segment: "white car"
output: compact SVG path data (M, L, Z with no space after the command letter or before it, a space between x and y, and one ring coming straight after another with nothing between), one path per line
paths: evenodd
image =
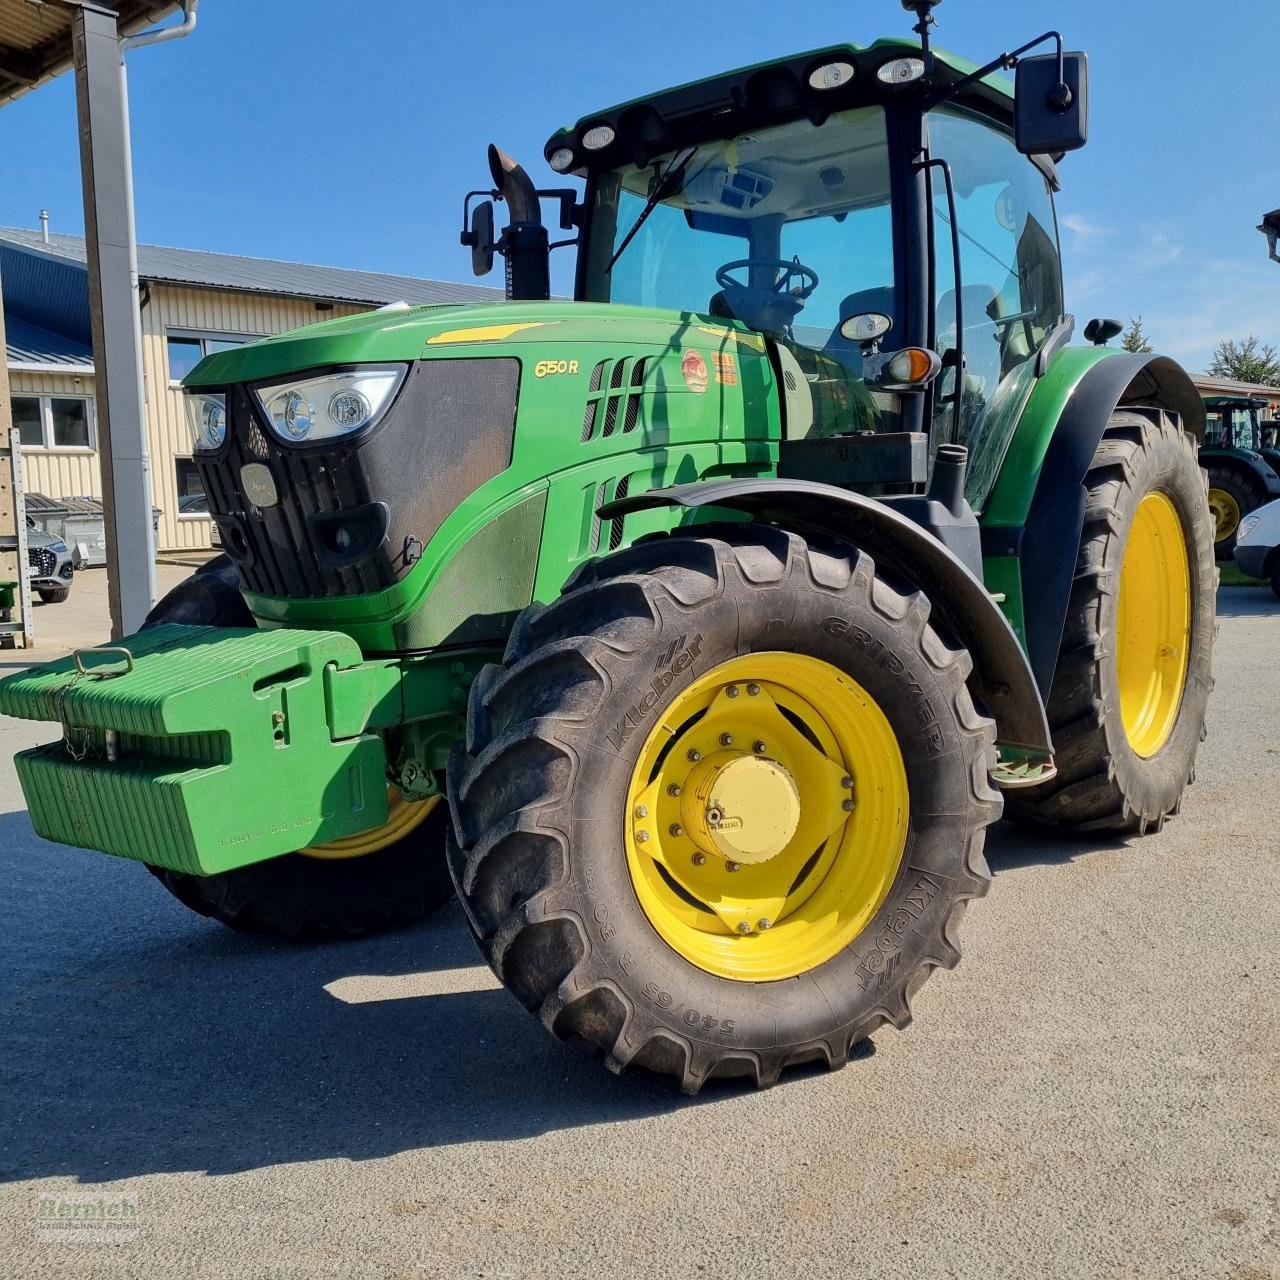
M1280 599L1280 499L1262 506L1246 514L1239 523L1234 554L1238 565L1242 571L1256 578L1269 579L1272 590Z

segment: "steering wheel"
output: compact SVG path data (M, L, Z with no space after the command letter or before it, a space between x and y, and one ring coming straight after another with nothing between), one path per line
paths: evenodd
M776 260L748 258L729 262L717 269L715 276L716 282L725 290L740 290L757 288L734 279L731 273L738 270L757 268L768 268L777 273L772 285L762 287L776 294L789 295L800 301L808 300L818 286L819 277L813 269L801 263L797 257L790 260ZM788 287L793 279L800 280L800 286L793 290Z

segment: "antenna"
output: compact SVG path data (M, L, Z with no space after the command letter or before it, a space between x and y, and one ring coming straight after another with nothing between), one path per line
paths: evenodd
M913 29L920 36L922 58L924 62L926 74L933 70L933 58L930 46L930 28L935 22L932 11L942 0L901 0L903 9L916 15L918 20Z

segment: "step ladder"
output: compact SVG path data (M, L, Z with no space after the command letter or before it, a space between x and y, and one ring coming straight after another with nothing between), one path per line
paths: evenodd
M6 440L0 441L0 486L0 648L29 648L33 647L32 602L28 568L29 564L20 439L19 433L15 428Z

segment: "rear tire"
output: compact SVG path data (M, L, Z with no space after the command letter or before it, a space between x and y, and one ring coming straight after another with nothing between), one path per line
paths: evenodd
M1143 833L1160 829L1167 816L1177 813L1184 789L1194 777L1196 753L1203 736L1208 698L1212 688L1211 662L1217 577L1205 483L1192 441L1167 414L1113 413L1088 474L1085 520L1060 654L1047 707L1058 772L1052 780L1034 788L1010 790L1006 796L1009 815L1047 826ZM1120 594L1122 566L1140 504L1154 493L1171 502L1186 550L1189 634L1186 641L1185 673L1170 727L1157 749L1150 751L1152 730L1126 726L1120 695Z
M631 1065L674 1076L689 1093L714 1076L745 1076L764 1087L797 1062L844 1066L851 1049L887 1020L900 1029L910 1020L909 998L933 970L959 960L957 933L965 902L987 892L984 833L1002 807L987 778L994 763L994 724L976 713L967 690L968 654L947 647L928 624L929 602L877 580L871 559L848 546L811 544L778 528L740 525L677 531L584 566L556 603L527 610L516 623L501 667L487 667L472 689L465 744L455 746L448 789L455 822L449 863L472 930L496 975L553 1034L587 1043L617 1072ZM902 760L902 787L875 784L855 751L828 758L852 796L793 881L789 859L803 860L812 842L796 833L780 854L720 863L669 810L697 792L691 771L682 788L668 782L667 768L697 771L722 755L771 767L786 758L788 732L816 747L850 687L881 715L889 752ZM882 829L854 826L862 810L901 822L895 859L882 861L880 885L845 916L851 932L822 938L827 886L844 895L846 880L829 874L851 839L869 863L880 855ZM763 872L777 876L784 908L766 922L755 898L749 928L729 926L722 913L734 888ZM771 792L755 817L707 808L707 819L743 842L776 814ZM804 822L828 803L813 775L791 767ZM814 671L809 716L786 703L786 673ZM721 897L695 898L688 885L720 874ZM720 734L716 714L741 715L742 732ZM761 708L775 716L763 730L749 718ZM793 904L811 883L811 913ZM877 811L883 793L901 799ZM637 785L654 798L637 806ZM716 700L686 715L702 696Z
M292 938L356 937L412 924L430 915L453 896L444 851L448 819L447 806L436 799L417 803L433 806L405 836L375 851L352 857L325 857L297 852L213 876L195 876L148 864L148 868L180 902L194 911L240 931ZM225 555L216 557L166 595L147 616L143 629L167 623L227 627L254 627L254 620L239 590L234 564Z
M1243 516L1266 501L1266 494L1249 482L1234 468L1211 464L1207 468L1210 508L1215 518L1214 551L1217 561L1232 560L1240 521Z

